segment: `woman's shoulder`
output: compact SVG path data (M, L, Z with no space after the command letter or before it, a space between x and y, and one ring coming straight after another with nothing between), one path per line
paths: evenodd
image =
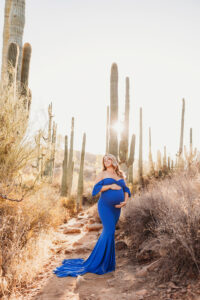
M96 176L95 180L95 184L104 179L104 171L100 171Z

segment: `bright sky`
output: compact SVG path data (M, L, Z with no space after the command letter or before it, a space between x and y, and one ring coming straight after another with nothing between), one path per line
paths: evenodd
M47 121L47 106L52 100L55 119L58 125L58 133L70 135L71 117L75 116L75 150L81 149L83 131L86 131L86 152L105 154L106 116L106 107L109 103L110 91L110 69L113 62L117 62L119 75L119 90L120 120L124 111L125 77L130 76L130 137L133 131L136 135L136 157L138 156L139 140L139 107L143 107L143 134L144 158L147 159L148 147L148 127L151 125L153 158L155 159L157 149L163 150L165 144L167 148L167 154L175 155L179 146L181 107L183 96L186 101L185 130L184 143L188 146L189 136L189 128L193 127L194 137L194 145L200 149L200 20L200 2L196 0L78 0L26 0L26 21L24 35L24 42L30 42L32 46L32 54L29 85L32 91L31 122L38 127ZM0 45L2 46L4 0L0 0Z

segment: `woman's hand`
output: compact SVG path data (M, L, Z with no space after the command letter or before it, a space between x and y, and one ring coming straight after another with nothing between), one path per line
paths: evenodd
M115 184L111 184L110 187L110 189L117 190L119 190L123 187L118 186L120 185Z
M120 208L126 205L127 203L127 201L122 201L124 202L120 202L120 204L115 205L116 208Z

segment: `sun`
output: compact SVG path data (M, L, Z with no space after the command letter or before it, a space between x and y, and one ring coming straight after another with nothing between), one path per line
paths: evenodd
M117 122L112 126L115 131L120 134L123 132L124 128L123 123Z

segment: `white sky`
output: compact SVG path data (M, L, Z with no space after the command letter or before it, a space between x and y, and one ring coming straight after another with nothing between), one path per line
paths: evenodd
M126 76L130 76L130 135L136 132L136 157L138 156L139 124L139 106L143 107L143 134L144 158L147 158L148 148L148 127L151 126L152 134L152 147L154 160L157 148L163 150L164 145L167 145L167 153L172 155L178 150L179 144L181 108L183 96L186 101L185 132L184 143L188 145L189 137L189 128L193 126L194 138L194 146L200 147L200 104L200 1L196 0L70 0L26 0L26 21L24 35L24 42L30 42L32 46L32 54L29 85L33 94L31 116L32 124L38 127L47 121L47 106L52 101L55 120L58 124L58 133L70 135L71 117L75 116L75 150L81 149L83 131L86 131L86 151L104 154L105 150L106 116L106 107L109 103L110 91L110 69L113 62L118 63L119 82L120 120L124 109L125 81ZM0 0L0 46L2 44L4 0Z

